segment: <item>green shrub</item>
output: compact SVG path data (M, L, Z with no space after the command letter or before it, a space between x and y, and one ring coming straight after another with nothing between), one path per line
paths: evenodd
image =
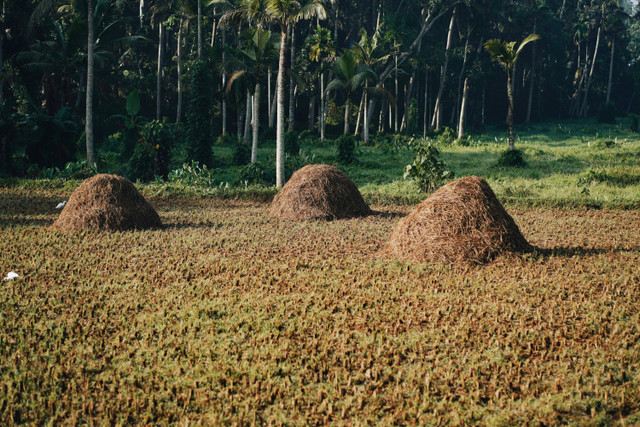
M430 192L437 188L448 180L454 178L455 174L449 169L446 163L439 158L439 152L430 142L419 144L416 150L417 152L412 165L405 166L404 179L410 178L414 180L422 192Z
M617 110L615 104L611 103L602 104L599 108L597 114L597 120L599 123L603 123L616 124L616 119L615 121Z
M201 166L199 162L195 161L191 161L190 163L184 163L181 168L176 169L169 172L168 177L169 182L192 186L213 187L217 184L216 183L214 171L209 169L205 164Z
M247 146L243 144L235 144L234 148L232 161L233 165L239 166L246 165L250 162L251 158L251 149Z
M258 163L250 163L243 167L240 172L240 182L245 183L249 185L254 184L267 184L267 175L263 166Z
M300 150L299 140L299 136L298 132L292 130L285 132L284 137L284 147L285 153L292 155L297 155Z
M173 143L176 138L176 125L169 122L165 118L161 121L155 120L145 123L141 128L140 136L141 140L136 145L132 156L128 163L124 169L124 174L132 180L152 181L156 176L164 178L168 176Z
M444 146L449 146L454 144L457 139L457 134L452 128L444 126L436 138L437 143Z
M96 171L88 166L87 161L83 160L84 161L72 162L67 163L64 168L61 169L56 167L51 168L47 168L40 170L37 165L34 164L29 167L28 171L28 175L37 177L41 179L52 179L56 178L67 179L75 179L84 180L94 175Z
M513 150L508 150L501 153L499 158L497 162L497 167L516 167L520 168L528 166L524 159L522 151L515 149Z
M637 133L639 129L639 124L640 116L635 114L630 114L628 115L630 122L630 129L633 133Z
M343 135L335 140L335 142L337 161L342 164L352 164L355 160L355 156L356 140L353 136L349 135Z
M589 143L589 146L593 148L600 149L611 148L615 146L616 142L615 141L610 139L601 138Z
M227 134L224 135L220 134L213 144L221 146L224 145L232 145L236 143L238 139L234 137L227 133Z

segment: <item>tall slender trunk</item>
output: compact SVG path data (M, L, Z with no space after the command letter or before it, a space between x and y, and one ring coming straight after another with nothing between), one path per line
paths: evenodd
M314 93L314 95L310 97L309 102L308 124L308 130L313 131L315 127L315 120L316 100L316 96Z
M343 134L346 135L349 133L349 128L350 104L350 100L347 96L347 99L345 105L344 127L344 131Z
M395 91L396 97L398 94L398 57L399 56L395 55ZM395 105L394 118L394 129L395 133L398 133L398 104L397 101Z
M365 85L364 100L364 109L363 122L364 120L363 127L363 140L365 141L365 145L369 143L369 121L367 118L369 117L368 106L368 81Z
M202 4L202 0L198 0L197 3L197 51L198 57L199 59L202 55Z
M245 106L240 98L240 96L236 96L237 103L236 107L237 119L236 117L237 124L236 122L237 130L237 142L240 144L243 140L244 122Z
M324 86L324 81L325 73L321 71L320 80L320 89L321 87L320 95L321 99L320 104L321 104L320 109L320 125L319 123L321 141L324 142L325 138L325 117L326 109L325 111L326 98Z
M466 111L468 92L468 88L469 90L468 83L469 79L467 76L464 81L463 93L462 98L460 112L458 127L458 139L463 138L464 134L464 127Z
M212 30L210 42L210 47L212 48L214 47L215 39L217 31L217 22L215 18L216 11L214 7L213 12L214 17L212 20Z
M508 105L508 116L509 136L509 140L508 142L509 146L509 150L514 150L514 120L513 115L514 105L513 92L512 79L512 75L511 70L507 70L507 83Z
M535 79L536 52L536 45L534 42L532 49L532 61L530 75L530 80L529 95L526 119L526 123L529 124L531 120L532 107L533 99L533 94ZM534 23L534 28L533 33L536 34L536 26Z
M425 72L424 101L424 105L423 122L423 138L426 138L428 127L428 91L429 73L427 69Z
M227 132L227 104L226 97L223 93L222 98L222 135L225 136ZM225 46L226 42L226 31L223 26L222 31L222 46L223 50L222 57L222 63L224 64L226 60L226 55L224 51ZM222 90L224 91L226 84L226 72L223 67L222 76Z
M560 19L561 20L562 20L565 8L566 2L566 0L563 0L563 1L559 17Z
M177 48L177 111L176 122L179 123L181 122L182 112L183 90L182 85L182 38L183 22L184 18L181 17L180 20L178 33Z
M294 130L295 120L295 96L296 86L293 77L290 77L289 82L289 109L288 126L288 130L290 131ZM292 70L295 66L296 53L295 48L295 26L291 26L291 50L290 67Z
M364 98L365 94L363 93L361 97L360 103L358 109L358 113L357 117L356 126L354 134L354 136L357 136L359 132L360 126L360 122L362 117L362 113Z
M139 5L139 18L140 28L143 28L144 24L144 16L146 7L145 2L145 0L140 0Z
M257 154L259 138L259 126L260 122L259 118L260 108L260 93L261 87L260 83L257 83L255 89L253 107L253 136L251 156L251 163L257 163Z
M94 145L93 122L93 94L94 72L94 42L95 38L94 33L94 4L93 0L88 0L87 17L88 30L87 47L87 79L86 102L85 133L86 139L87 161L89 167L95 168L96 164L95 160Z
M600 39L601 28L599 27L597 32L596 43L590 70L586 86L580 115L583 117L586 117L588 109L588 95L595 65L597 57L598 50Z
M284 162L284 124L285 96L284 87L285 67L287 32L286 25L281 31L280 49L279 58L279 66L277 78L277 115L276 138L276 187L281 188L284 184L285 179Z
M272 83L272 71L270 66L268 67L267 78L267 115L269 119L269 128L273 128L273 123L271 119L271 114L273 106L272 97L271 99Z
M456 116L459 120L459 114L461 111L461 99L463 88L463 80L466 68L468 50L469 42L470 31L468 31L467 36L465 41L465 45L463 58L463 62L459 76L458 82L458 86L456 107L455 111L458 116Z
M611 95L612 84L613 70L614 61L615 47L615 34L612 39L611 46L611 54L609 70L608 83L607 87L606 102L607 104L610 103Z
M161 92L162 66L164 50L163 48L164 34L164 27L163 23L159 23L158 37L159 43L158 42L157 71L156 98L156 119L159 120L161 119L161 114L162 94Z
M450 20L445 51L445 57L443 65L441 69L441 75L440 84L437 96L430 128L436 130L440 129L442 113L442 97L447 71L449 56L449 52L452 41L453 29L456 13L456 9L454 9Z
M247 88L246 95L246 102L245 109L246 107L245 115L244 130L243 134L244 138L244 144L248 146L250 141L251 133L251 123L253 118L252 115L253 108L252 105L252 98L251 93Z

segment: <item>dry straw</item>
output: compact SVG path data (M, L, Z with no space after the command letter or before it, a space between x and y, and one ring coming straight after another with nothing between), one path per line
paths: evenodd
M86 229L91 229L112 231L121 230L155 228L163 226L157 213L129 180L118 175L100 174L84 181L73 193L52 228L65 231L80 231Z
M319 164L306 166L295 172L290 179L273 200L270 211L271 215L279 218L292 220L309 219L337 219L368 215L372 213L355 185L345 174L335 167Z
M483 178L473 176L460 179L445 185L419 204L415 211L401 220L395 228L387 245L381 252L382 256L392 257L403 261L432 262L457 262L480 263L489 261L498 255L507 252L524 252L532 250L532 246L524 238L515 222L499 202L491 188Z

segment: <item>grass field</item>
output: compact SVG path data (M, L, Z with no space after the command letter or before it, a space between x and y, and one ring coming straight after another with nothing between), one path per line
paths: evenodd
M0 282L0 423L65 424L258 424L581 425L640 425L640 185L635 179L640 141L617 127L618 144L609 148L592 148L584 135L572 136L585 122L563 124L571 134L566 140L543 140L544 124L522 135L518 145L526 151L531 167L517 172L488 167L504 144L480 140L476 146L443 148L443 155L460 177L467 172L486 176L537 252L521 256L503 256L486 265L406 264L376 256L394 226L414 206L393 204L393 200L420 200L400 177L409 152L360 154L361 164L346 169L376 205L377 214L366 218L321 222L283 222L268 216L269 189L257 197L229 192L245 200L222 199L219 192L155 185L142 187L167 227L161 230L108 233L61 233L46 228L58 217L54 205L68 197L76 182L8 181L0 185L0 274L16 271L21 278ZM632 177L577 184L600 159L609 176ZM329 149L316 147L318 159L330 157ZM189 197L199 191L208 197Z

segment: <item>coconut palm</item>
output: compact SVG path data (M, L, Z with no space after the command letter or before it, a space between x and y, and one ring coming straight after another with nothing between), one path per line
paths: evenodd
M242 48L231 62L231 67L235 70L231 75L226 88L227 93L235 83L241 79L249 79L254 89L254 98L252 115L253 127L253 137L251 157L251 163L257 162L257 152L260 120L259 119L261 87L269 64L277 58L277 46L273 39L270 31L258 28L248 31L245 35L245 41Z
M335 78L327 85L326 92L334 90L342 91L346 94L344 125L344 134L349 134L349 128L351 104L353 101L352 97L365 85L365 82L376 80L375 72L364 64L358 62L351 50L347 50L335 61L334 68Z
M277 117L276 140L276 187L281 188L284 184L284 144L285 84L284 79L286 72L286 56L287 34L292 25L301 20L315 18L326 19L326 11L324 7L325 0L309 0L305 1L289 0L240 0L237 8L225 13L220 23L224 24L233 21L244 20L254 25L274 24L280 26L280 41L279 64L277 79Z
M494 39L487 41L484 45L485 49L489 52L493 60L499 63L506 70L507 76L508 113L509 137L509 150L514 150L514 122L513 118L514 102L512 88L512 70L515 65L519 55L527 44L541 38L536 34L531 34L524 39L520 44L516 50L515 46L515 42L508 42L498 39Z

